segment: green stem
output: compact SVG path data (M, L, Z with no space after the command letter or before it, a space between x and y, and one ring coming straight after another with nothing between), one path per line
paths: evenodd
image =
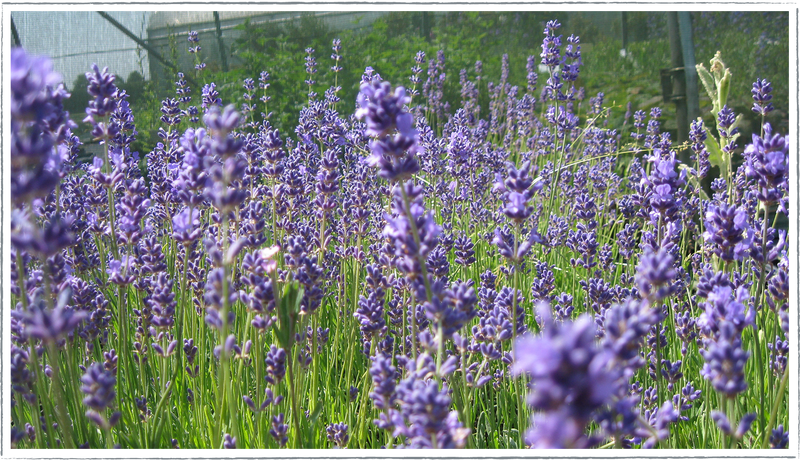
M769 423L763 433L762 449L766 448L773 428L775 425L777 418L778 410L782 405L785 392L789 378L788 363L787 364L787 368L781 380L780 386L778 390L777 399L774 404L771 411Z
M289 376L289 388L292 407L292 415L295 431L295 435L293 438L293 448L300 448L300 440L302 433L300 426L300 415L298 410L296 390L294 385L295 381L294 374L294 360L293 356L290 352L287 361L287 365Z
M31 359L31 366L35 375L35 380L34 384L37 390L36 400L34 401L31 421L36 431L39 447L43 448L47 447L47 443L42 433L41 426L39 422L38 413L39 404L41 404L45 420L45 430L48 436L48 439L54 442L55 437L50 414L52 413L46 408L52 401L45 397L47 393L45 386L44 374L41 366L39 362L35 347L31 346L28 351ZM56 447L53 444L49 447Z
M727 400L728 409L727 411L728 413L727 416L732 426L734 418L735 397L728 397ZM727 448L731 449L735 448L735 440L736 442L735 436L732 434L727 437Z
M227 263L223 262L223 267L224 273L222 283L222 311L220 312L222 319L222 327L220 331L220 344L224 347L220 354L220 367L218 370L218 379L217 414L216 429L214 443L219 442L221 435L224 398L224 393L228 386L227 378L228 362L228 357L224 346L228 333L229 286L227 281L228 277L228 270ZM226 257L228 236L228 212L221 212L222 218L220 237L223 248L222 251L223 257Z
M16 260L18 275L17 283L20 291L20 299L23 306L24 311L28 311L28 299L27 292L25 288L25 275L24 266L21 253L19 249L16 254Z
M49 359L52 364L53 375L52 382L55 387L56 399L56 414L59 420L59 423L62 428L64 442L67 448L74 449L73 434L71 423L66 405L66 398L64 394L64 389L59 376L59 367L57 350L54 342L48 342L46 347Z
M756 296L754 300L757 313L759 311L758 307L761 301L761 297L765 290L768 251L767 246L768 217L769 209L768 205L764 202L764 215L762 225L762 252L763 262L761 265L760 276ZM759 341L758 332L754 326L753 331L755 349L753 351L756 356L758 369L764 369L763 364L763 360ZM764 372L757 372L759 384L758 392L760 407L765 407L764 390ZM760 426L764 427L765 417L764 411L758 411ZM764 337L768 342L772 337Z

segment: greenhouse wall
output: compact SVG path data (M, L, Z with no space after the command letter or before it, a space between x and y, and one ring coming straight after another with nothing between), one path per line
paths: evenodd
M122 32L94 11L14 11L11 16L22 46L31 54L47 55L52 59L55 70L61 74L67 87L71 89L77 77L81 76L90 69L92 63L101 63L125 79L133 72L137 72L146 79L150 78L149 54ZM112 11L107 13L134 34L143 39L151 12L131 11Z
M201 11L199 12L155 12L150 15L147 31L147 41L164 55L174 58L179 68L184 69L191 68L195 65L194 56L185 52L189 30L198 32L201 45L200 60L212 69L221 69L222 62L213 11ZM356 30L371 26L379 18L386 15L386 11L360 12L240 12L218 11L224 53L228 65L232 67L243 63L231 50L232 45L243 33L241 27L247 20L252 25L277 25L300 20L304 17L312 16L331 31ZM150 63L150 73L155 78L173 78L170 71L165 75L165 65L153 59Z

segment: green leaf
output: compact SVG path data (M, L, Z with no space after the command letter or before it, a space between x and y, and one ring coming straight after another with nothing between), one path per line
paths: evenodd
M279 323L276 334L278 341L282 348L288 352L292 348L294 337L294 327L299 311L299 307L303 294L303 288L298 286L296 281L288 285L285 289L278 308L278 315Z
M708 135L705 144L706 148L709 153L709 160L712 166L716 166L720 168L720 171L724 171L725 164L725 157L720 145L716 138L712 136L710 130L706 129Z
M717 141L708 129L706 128L707 133L707 137L705 141L705 146L709 154L709 160L712 165L719 167L719 171L726 171L725 162L722 151Z
M729 70L725 68L723 77L720 81L718 87L718 100L719 110L721 110L726 104L730 88L731 80L731 74Z
M313 413L309 416L310 424L315 424L318 418L322 411L323 406L322 404L318 404Z
M697 64L696 67L699 77L709 97L713 101L717 101L716 92L716 87L714 79L710 72L706 69L703 64Z

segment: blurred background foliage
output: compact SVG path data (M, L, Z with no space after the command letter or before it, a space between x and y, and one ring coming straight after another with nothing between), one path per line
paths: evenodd
M532 54L538 65L544 22L559 19L564 40L572 33L581 37L583 67L576 87L584 87L586 100L603 91L609 112L609 127L620 127L629 101L634 111L660 106L664 109L663 128L675 131L674 105L662 102L659 71L671 65L665 12L631 12L627 14L628 42L623 53L621 13L606 13L603 21L596 20L598 13L534 12L391 12L367 27L335 32L311 13L277 24L252 24L246 20L236 27L243 32L229 50L239 64L224 72L212 62L197 78L200 83L215 82L224 103L241 104L244 78L257 79L261 71L270 72L269 111L273 113L271 121L284 134L293 133L301 107L307 102L305 48L313 48L318 65L314 90L321 95L334 83L330 43L335 37L342 40L342 70L336 78L341 88L339 110L346 114L353 110L361 76L368 65L392 84L408 86L416 52L425 51L426 60L435 58L438 50L444 50L446 71L445 98L453 112L460 104L459 72L465 68L469 79L475 79L475 61L483 62L481 94L484 108L488 102L487 82L500 82L502 55L509 55L509 83L526 88L526 61ZM692 12L696 62L706 64L718 49L734 75L728 104L745 117L740 148L749 140L751 130L759 121L751 111L750 87L757 77L772 81L775 109L768 119L782 132L788 132L789 23L788 12ZM174 80L146 81L134 71L119 86L128 90L140 134L137 145L143 153L151 149L158 137L160 99L174 96ZM701 112L711 127L710 100L700 87ZM187 43L171 39L169 56L186 53ZM71 101L73 114L86 102L77 89ZM198 103L200 88L193 88L194 103ZM538 91L548 77L540 73ZM85 88L85 82L75 82L73 88ZM420 76L426 81L427 61ZM186 68L186 75L195 75L194 69ZM256 113L265 109L259 102Z

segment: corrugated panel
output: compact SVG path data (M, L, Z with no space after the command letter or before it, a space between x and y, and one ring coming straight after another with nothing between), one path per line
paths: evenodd
M29 53L49 56L53 61L55 70L61 73L67 86L71 87L77 76L89 71L93 62L106 67L126 80L130 72L139 71L145 78L149 78L149 60L146 52L142 50L137 54L137 44L95 12L87 11L76 12L62 11L16 11L11 13L18 31L22 45ZM110 11L110 15L140 37L146 37L147 19L150 13L141 12Z
M202 12L156 12L151 15L147 32L148 40L155 41L167 38L171 34L180 37L186 36L190 30L202 33L215 32L215 25L212 11ZM223 32L230 31L247 19L253 24L288 21L298 19L309 12L228 12L220 11L220 25ZM312 13L322 19L332 30L346 30L368 26L388 12L329 12L324 11ZM361 18L356 25L356 18Z

